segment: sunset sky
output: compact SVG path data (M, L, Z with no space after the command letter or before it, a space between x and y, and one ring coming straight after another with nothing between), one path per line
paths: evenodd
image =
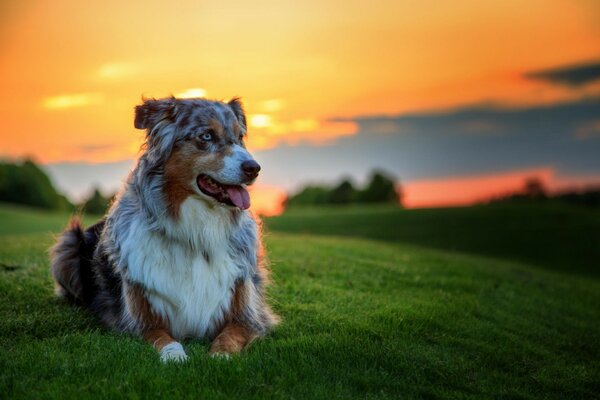
M249 145L264 169L252 197L257 211L273 211L283 193L313 182L331 183L345 176L362 185L372 168L384 169L402 181L408 207L463 204L516 189L527 176L539 176L552 189L600 182L600 1L577 1L323 1L229 1L127 2L106 0L102 2L70 1L1 1L0 10L0 157L7 159L30 157L43 164L59 188L77 200L98 184L106 193L116 190L138 154L144 133L133 128L133 108L142 97L199 96L220 99L242 96L249 119Z

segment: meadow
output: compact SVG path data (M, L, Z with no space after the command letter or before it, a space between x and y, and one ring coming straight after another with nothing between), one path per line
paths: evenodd
M598 232L600 217L598 210L552 205L544 207L503 206L437 210L404 210L377 207L296 210L265 221L265 237L273 272L272 304L285 321L267 338L257 342L245 352L228 360L214 360L207 355L207 342L185 341L190 360L184 364L162 365L154 351L140 339L108 331L85 312L53 298L46 251L68 218L67 214L51 214L14 206L0 205L0 398L275 398L279 399L514 398L594 398L600 391L600 282L598 278Z

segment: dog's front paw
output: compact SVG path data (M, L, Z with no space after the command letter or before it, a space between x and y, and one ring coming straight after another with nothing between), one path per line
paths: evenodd
M187 360L187 356L182 346L179 342L172 342L160 349L160 358L163 363L172 362L183 362Z

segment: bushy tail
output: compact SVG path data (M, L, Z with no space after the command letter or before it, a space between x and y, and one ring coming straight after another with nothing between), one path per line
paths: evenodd
M87 304L92 294L93 287L90 287L92 270L91 272L91 261L93 250L86 241L84 230L78 217L73 217L70 221L68 226L58 239L57 243L51 250L51 270L55 283L55 292L57 296L63 297L72 302L78 304Z

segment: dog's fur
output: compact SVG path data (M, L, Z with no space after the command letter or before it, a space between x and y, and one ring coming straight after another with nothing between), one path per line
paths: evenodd
M142 155L104 219L85 230L75 217L51 251L51 269L58 295L87 308L109 327L142 336L159 351L162 361L182 360L187 357L179 341L187 337L212 339L209 353L228 354L240 351L254 339L266 335L279 320L265 300L267 273L264 264L258 223L246 209L249 205L245 184L252 183L260 168L245 149L246 120L241 102L236 98L227 103L200 99L147 99L135 109L135 127L147 131ZM205 182L219 183L217 190Z

